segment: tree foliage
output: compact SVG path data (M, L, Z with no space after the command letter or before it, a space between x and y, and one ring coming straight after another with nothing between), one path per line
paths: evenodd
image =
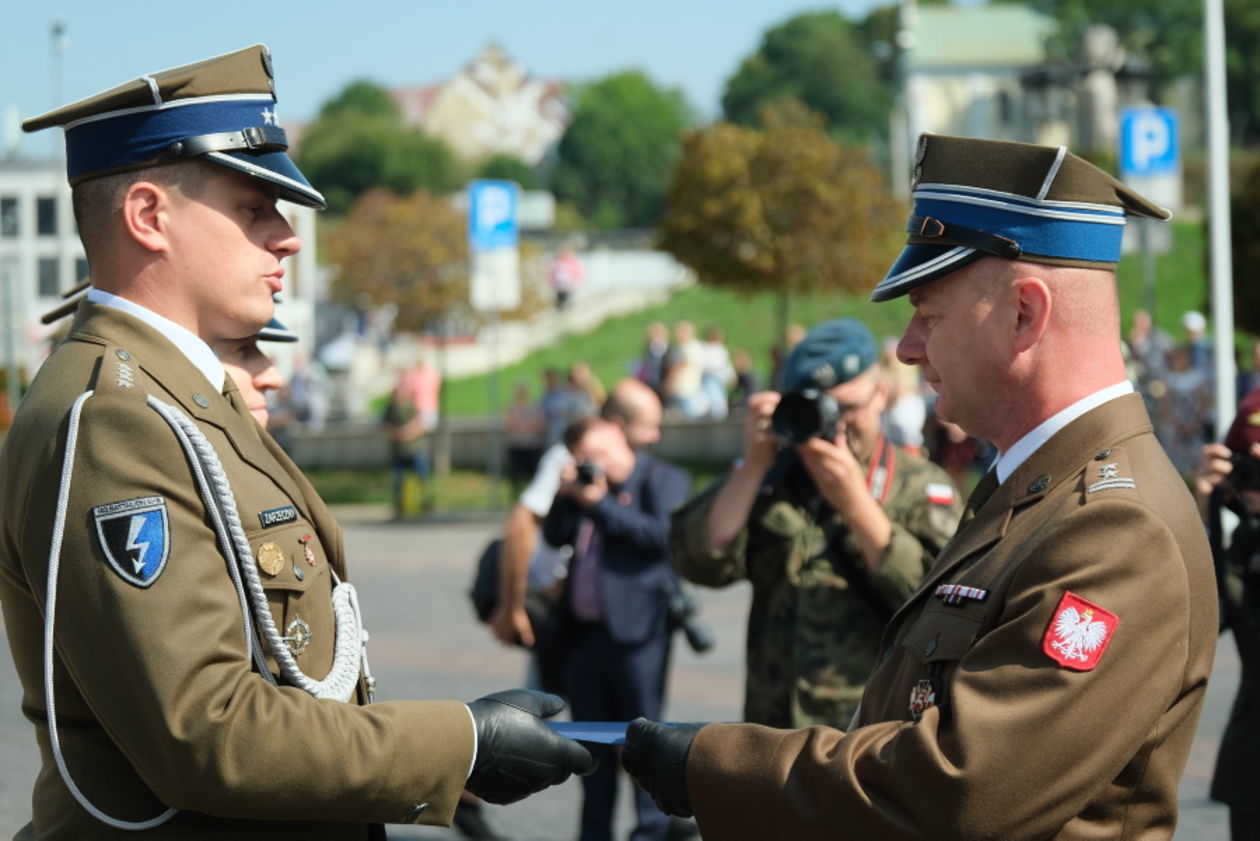
M1088 0L1017 0L1059 20L1060 32L1053 46L1063 59L1076 63L1082 34L1090 24L1105 24L1114 28L1123 46L1150 66L1152 95L1158 101L1172 81L1184 76L1202 77L1204 62L1204 25L1201 0L1110 0L1106 4ZM1231 127L1236 139L1253 143L1260 140L1260 54L1254 47L1260 39L1260 5L1253 0L1224 0L1227 89Z
M897 254L906 210L891 198L883 174L862 147L835 142L822 128L821 120L798 104L787 104L765 114L765 127L759 130L722 122L692 132L684 139L682 158L675 170L662 227L661 247L696 272L702 283L750 292L765 291L799 292L829 290L870 290Z
M325 196L333 213L346 213L358 195L373 188L385 188L403 196L421 188L436 193L450 192L462 184L463 176L455 155L444 142L405 126L388 92L368 82L353 82L325 105L318 119L307 130L300 149L298 163L307 177Z
M505 153L497 153L487 157L477 166L476 178L496 180L503 180L515 182L524 190L533 190L538 188L540 179L535 168L518 157Z
M469 264L466 217L445 200L420 191L403 198L384 190L372 190L359 197L346 221L326 239L326 254L338 270L332 285L333 297L346 304L380 306L392 302L399 308L395 325L402 330L418 331L431 327L452 309L469 301Z
M1242 176L1234 181L1231 199L1231 214L1232 274L1235 326L1260 337L1260 287L1254 279L1260 271L1260 243L1253 234L1260 223L1260 158L1254 158Z
M726 119L739 125L756 126L762 107L792 98L823 115L828 130L840 137L866 140L886 135L893 94L872 47L847 19L836 11L802 13L767 31L757 51L743 61L736 73L729 79L721 102Z
M573 112L573 119L559 142L552 185L558 199L572 205L597 227L638 227L655 225L662 210L670 172L678 157L680 136L690 117L690 110L682 93L674 89L661 89L640 71L627 71L608 76L583 88Z

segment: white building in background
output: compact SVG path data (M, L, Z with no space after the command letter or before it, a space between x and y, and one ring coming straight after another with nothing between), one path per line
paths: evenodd
M497 45L492 44L454 76L438 84L428 86L395 88L390 93L400 107L405 124L445 140L462 159L476 160L498 153L510 154L532 165L537 163L558 143L571 117L563 99L563 85L558 81L534 77Z
M63 296L89 276L89 267L77 234L63 163L52 161L0 160L0 369L15 364L29 379L50 351L50 338L59 325L41 325L39 317L63 304ZM296 349L312 353L314 332L314 302L325 293L318 287L315 250L315 211L282 201L281 207L305 245L299 253L286 261L285 289L276 315L302 337ZM276 345L268 350L280 353L284 362L296 351L292 347Z

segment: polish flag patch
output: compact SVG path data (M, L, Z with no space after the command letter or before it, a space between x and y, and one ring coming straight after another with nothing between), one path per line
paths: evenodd
M951 505L954 501L954 490L951 485L940 483L928 483L926 486L926 492L929 503L939 505Z
M1044 653L1061 666L1078 671L1090 671L1097 665L1110 642L1119 621L1116 615L1068 591L1063 596L1043 637L1042 646Z

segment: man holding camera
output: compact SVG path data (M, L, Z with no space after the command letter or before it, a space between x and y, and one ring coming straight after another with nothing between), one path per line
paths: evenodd
M565 686L574 719L627 721L638 716L661 717L671 638L668 603L679 587L668 553L669 514L689 493L689 478L683 471L631 447L621 426L607 419L589 418L570 425L563 438L576 463L563 467L558 494L543 524L543 535L551 545L574 547L559 609L565 638L570 641ZM609 756L585 782L579 840L592 841L611 838L617 782L617 763ZM637 827L630 837L635 841L662 841L670 824L645 792L636 788Z
M848 726L879 651L879 634L890 615L913 593L936 554L954 531L962 510L947 476L940 467L891 444L882 434L881 419L888 395L873 334L857 319L839 319L816 325L793 351L784 369L784 395L765 391L751 397L746 415L744 460L725 478L674 514L670 541L679 571L694 583L718 587L746 578L754 587L746 640L748 664L744 716L747 721L777 727Z
M1260 748L1260 390L1253 390L1244 398L1223 444L1205 444L1195 483L1195 495L1208 526L1218 577L1223 626L1232 631L1242 666L1238 691L1223 735L1210 791L1212 798L1229 806L1232 841L1244 841L1260 838L1260 806L1255 799L1260 783L1255 757ZM1234 512L1240 519L1225 548L1222 531L1222 508Z

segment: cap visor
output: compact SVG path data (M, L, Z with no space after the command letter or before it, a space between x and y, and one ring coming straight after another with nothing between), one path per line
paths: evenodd
M260 341L281 342L296 342L300 339L297 334L292 331L273 317L268 323L258 330L254 338Z
M297 204L321 210L326 209L327 204L323 196L311 186L286 152L278 150L258 153L240 152L210 152L204 155L205 159L233 168L244 173L276 184L280 189L280 197Z
M967 246L947 245L925 245L912 243L905 246L897 260L871 294L870 301L883 302L902 296L914 288L958 269L978 259L983 253Z

